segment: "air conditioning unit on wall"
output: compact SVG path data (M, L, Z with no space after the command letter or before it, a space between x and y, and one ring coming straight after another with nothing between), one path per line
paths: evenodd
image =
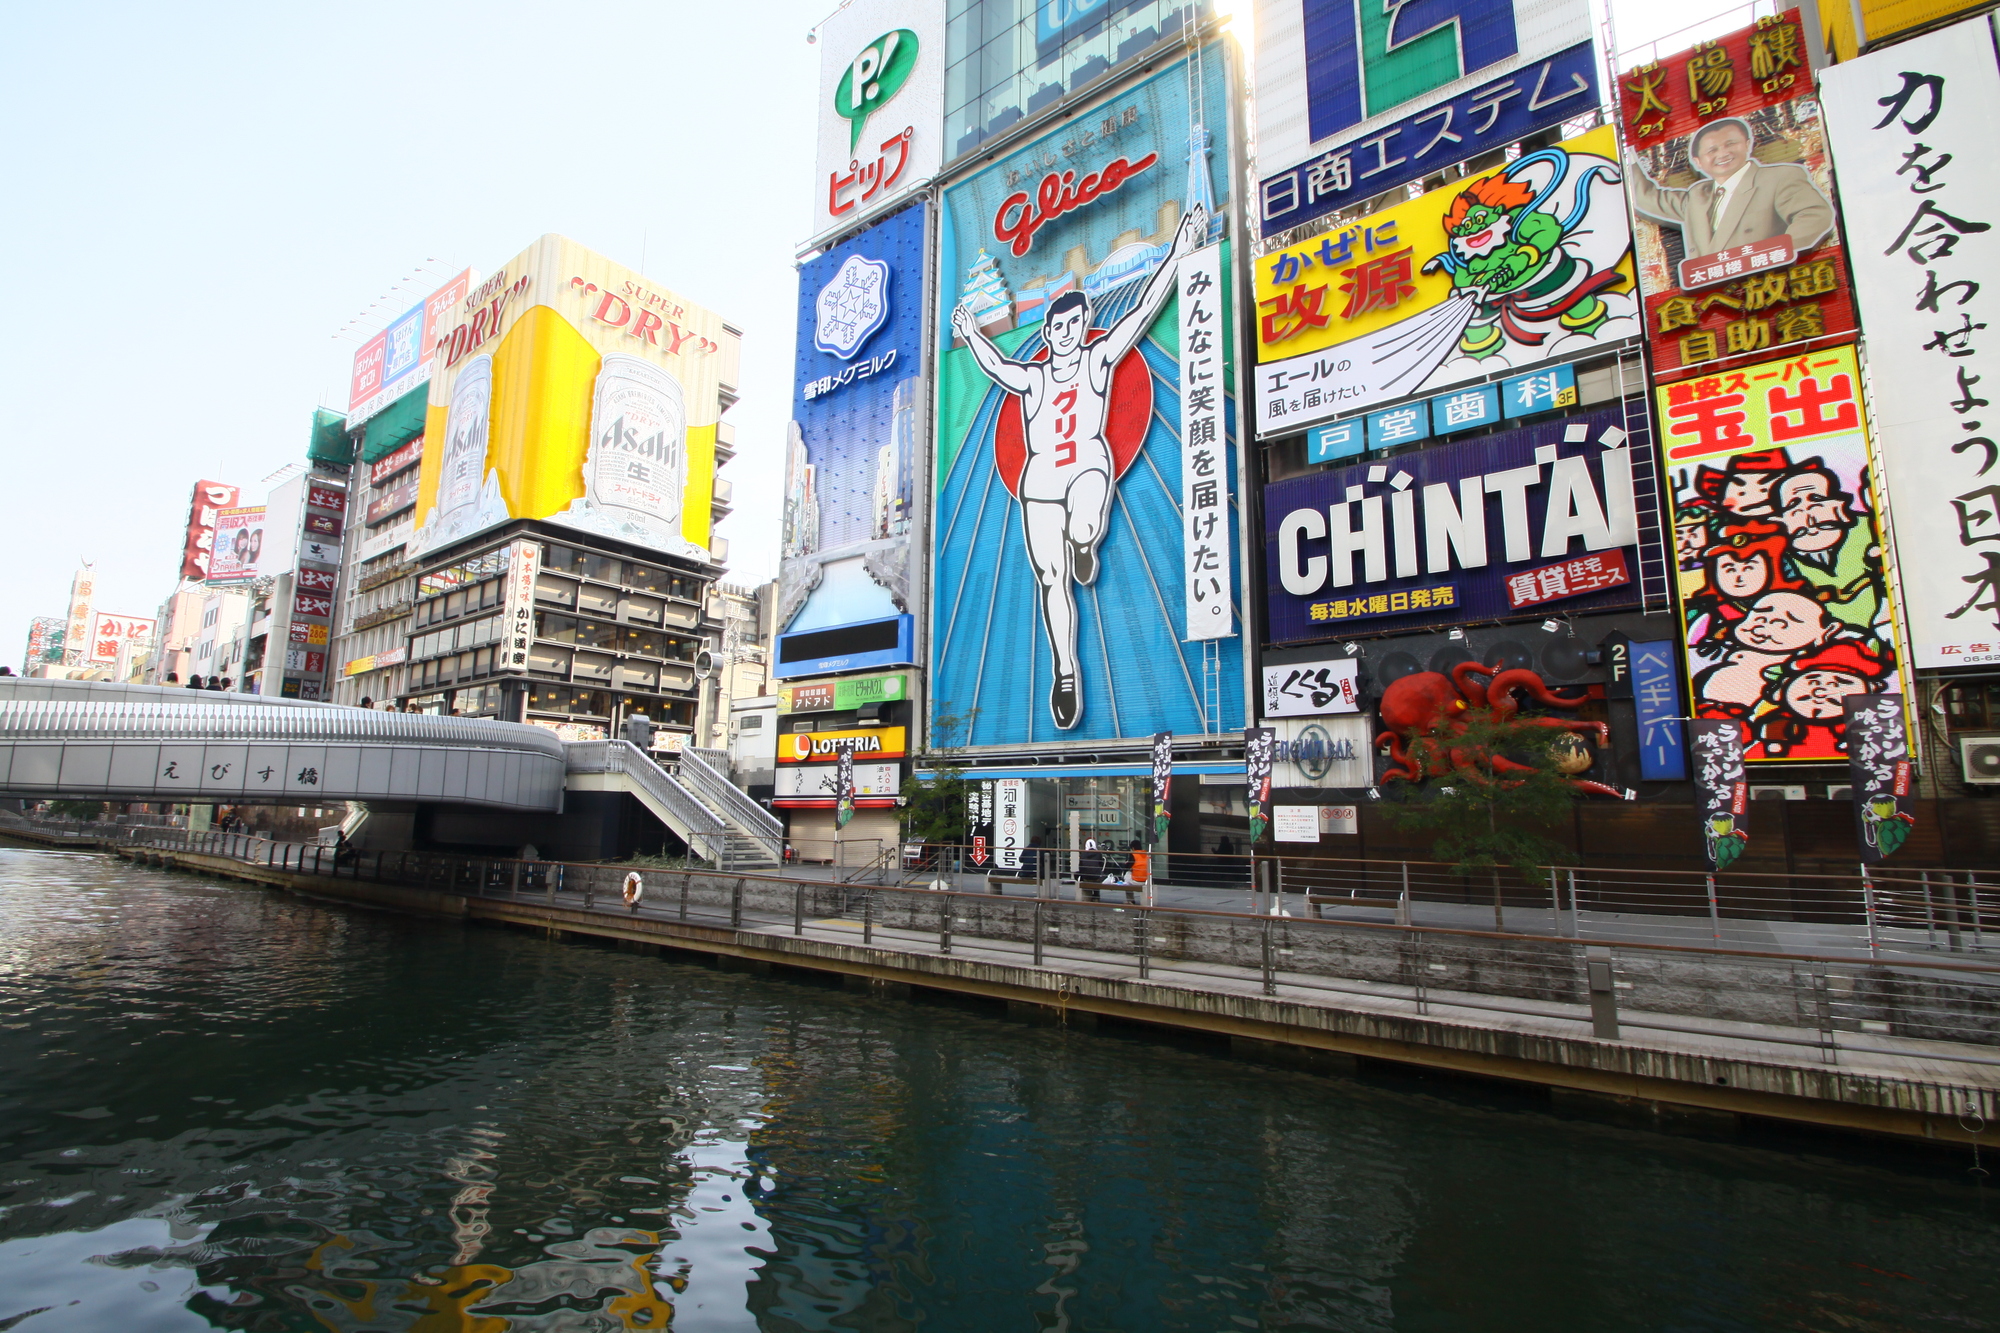
M1974 785L2000 785L2000 736L1960 737L1960 747L1964 782Z
M1806 788L1803 784L1778 784L1758 785L1754 784L1750 786L1749 792L1751 800L1777 800L1800 801L1807 799Z

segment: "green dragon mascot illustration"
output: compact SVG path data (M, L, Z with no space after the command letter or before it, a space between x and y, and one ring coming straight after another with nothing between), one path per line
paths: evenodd
M1864 833L1868 845L1877 848L1884 857L1894 854L1906 841L1915 820L1911 816L1900 811L1895 796L1870 797L1863 805L1862 814Z
M1499 353L1510 343L1536 347L1556 333L1592 336L1616 313L1603 297L1627 280L1615 267L1629 249L1621 211L1607 207L1616 225L1592 225L1592 182L1615 188L1622 179L1616 166L1604 158L1552 148L1526 154L1500 172L1475 181L1456 196L1441 220L1448 247L1424 263L1423 272L1447 271L1455 291L1479 299L1458 341L1458 352L1477 361ZM1562 216L1545 207L1573 179L1570 210Z
M1726 869L1740 857L1747 844L1748 834L1736 828L1734 816L1729 815L1718 815L1707 818L1703 830L1711 863L1718 870Z

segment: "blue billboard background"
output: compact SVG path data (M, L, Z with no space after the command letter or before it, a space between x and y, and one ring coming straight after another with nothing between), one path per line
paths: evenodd
M917 479L922 430L925 211L921 203L897 212L801 266L792 422L787 444L778 626L781 633L881 621L912 613L911 543L920 539L922 517Z
M996 346L1011 360L1032 361L1045 351L1041 322L1048 305L1068 291L1089 297L1092 328L1106 329L1133 306L1169 248L1184 210L1199 202L1215 216L1207 240L1218 240L1228 190L1226 61L1212 55L1204 60L1203 131L1191 137L1188 72L1183 62L1118 92L945 192L940 207L937 497L931 521L934 543L931 700L934 714L973 714L964 744L990 746L1125 738L1148 744L1153 733L1234 730L1244 725L1244 640L1241 635L1205 644L1184 640L1178 300L1170 298L1136 349L1150 380L1151 411L1143 422L1122 425L1144 434L1135 457L1115 485L1094 583L1074 582L1081 711L1073 727L1058 727L1050 700L1055 667L1023 530L1023 511L995 459L1008 394L987 378L951 327L952 308L965 303ZM1134 164L1158 157L1115 188L1046 220L1022 255L996 236L996 218L1017 195L1033 200L1046 176L1072 172L1079 181L1119 158ZM1239 497L1231 490L1232 598L1241 617L1242 571L1235 560ZM1237 483L1236 410L1226 399L1227 475ZM1224 283L1231 283L1230 242L1222 238Z

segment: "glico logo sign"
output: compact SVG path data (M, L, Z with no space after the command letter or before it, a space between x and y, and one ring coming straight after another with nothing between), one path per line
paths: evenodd
M1029 193L1022 191L1009 195L994 216L993 233L997 241L1007 244L1015 257L1025 256L1031 248L1036 231L1051 220L1118 189L1158 162L1158 153L1150 153L1134 163L1123 157L1115 159L1100 171L1086 174L1079 180L1076 171L1051 172L1040 181L1031 204Z

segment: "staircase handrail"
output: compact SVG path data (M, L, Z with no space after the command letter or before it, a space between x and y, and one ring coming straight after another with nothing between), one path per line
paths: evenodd
M684 822L692 835L690 845L698 839L707 846L693 848L718 865L723 862L728 828L726 821L672 775L665 772L648 754L627 740L576 740L565 744L566 765L569 772L621 774L633 780Z
M782 823L727 778L727 755L721 751L688 746L681 751L681 775L691 789L720 809L726 819L761 844L776 864L783 864L784 831Z

